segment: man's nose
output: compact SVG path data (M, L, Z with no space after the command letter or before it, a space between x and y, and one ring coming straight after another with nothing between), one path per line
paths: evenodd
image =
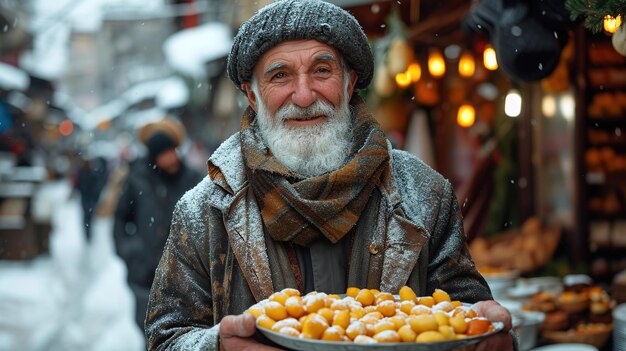
M292 96L292 102L296 105L300 107L307 107L314 103L316 99L316 95L313 88L313 82L308 75L299 75L294 84L295 84L294 90Z

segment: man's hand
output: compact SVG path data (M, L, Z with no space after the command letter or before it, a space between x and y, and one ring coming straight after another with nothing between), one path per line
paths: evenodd
M252 315L246 313L239 315L229 315L224 317L220 322L219 332L220 338L220 351L252 351L256 350L263 351L281 351L279 349L261 344L251 338L255 331L255 320Z
M473 308L479 316L485 317L493 322L502 322L504 325L503 331L492 336L479 343L475 349L475 351L482 351L495 350L510 351L514 350L513 342L513 338L508 332L512 327L512 320L510 312L496 301L489 300L477 303Z

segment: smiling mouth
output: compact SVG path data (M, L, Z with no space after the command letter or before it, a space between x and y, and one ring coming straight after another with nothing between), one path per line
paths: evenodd
M306 121L324 117L323 115L317 115L313 116L301 116L293 118L290 118L286 120L287 122L292 121Z
M284 120L285 125L300 126L305 126L317 124L323 122L327 117L324 115L318 115L314 116L307 116L292 118Z

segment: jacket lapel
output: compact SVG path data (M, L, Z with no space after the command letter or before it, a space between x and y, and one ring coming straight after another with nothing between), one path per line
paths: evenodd
M402 198L398 192L391 169L387 170L381 182L381 192L387 200L387 207L381 206L380 216L386 216L378 222L387 223L378 226L379 230L376 230L377 240L382 240L383 254L382 266L376 267L382 271L380 286L381 291L397 291L406 284L417 263L420 254L423 247L428 240L430 235L423 225L408 218L403 208ZM391 154L391 145L389 147Z
M422 248L428 239L429 235L425 228L414 223L405 217L403 212L400 208L396 208L388 220L387 227L387 233L384 245L384 254L380 287L380 291L398 291L403 285L407 284L410 275L417 263Z
M273 293L273 285L263 229L261 216L252 194L247 186L240 191L235 196L229 210L224 215L224 221L229 238L230 244L233 250L234 254L253 295L258 302L266 298Z

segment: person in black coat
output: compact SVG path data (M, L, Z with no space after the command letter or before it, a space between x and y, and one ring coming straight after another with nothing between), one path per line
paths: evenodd
M100 195L107 182L108 177L107 162L104 157L97 157L93 159L85 159L78 170L77 173L76 187L81 195L81 203L83 211L83 223L87 241L91 241L91 225L94 213L99 202Z
M174 119L168 118L161 121L146 125L139 132L139 138L148 148L148 157L136 160L130 167L129 174L122 188L115 213L114 226L114 237L117 254L125 261L128 270L127 280L136 298L136 323L143 329L150 287L168 235L174 207L183 194L197 184L204 177L199 172L188 167L180 157L176 149L184 138L184 127Z

